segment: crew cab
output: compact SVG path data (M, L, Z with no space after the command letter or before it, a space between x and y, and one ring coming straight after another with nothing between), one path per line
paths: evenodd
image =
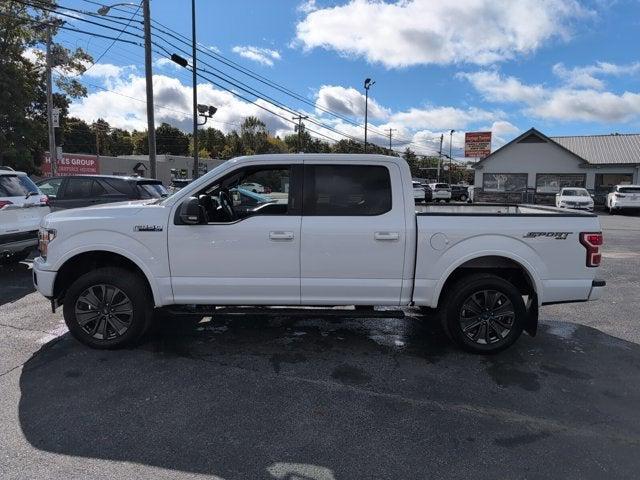
M623 210L640 209L640 185L615 185L608 194L606 200L606 206L610 214L614 214L619 211Z
M378 155L286 154L241 157L227 161L168 198L54 212L44 219L40 232L42 256L34 260L33 279L37 289L51 300L53 309L61 305L70 332L80 341L95 348L116 348L133 343L146 331L155 308L200 313L226 306L416 306L439 316L450 339L471 352L492 353L512 345L524 330L535 335L538 308L549 303L590 301L601 297L605 282L598 279L602 240L598 218L592 214L545 207L504 205L443 205L415 206L409 167L403 159ZM251 209L238 209L237 187L254 181L270 189L277 202L268 202Z
M6 166L0 169L0 264L9 264L18 262L26 258L35 248L38 242L38 231L42 218L50 212L47 199L29 177L23 172L14 171Z
M555 197L555 201L556 207L563 208L578 209L582 210L593 211L594 207L594 200L585 188L571 187L561 188L559 193Z

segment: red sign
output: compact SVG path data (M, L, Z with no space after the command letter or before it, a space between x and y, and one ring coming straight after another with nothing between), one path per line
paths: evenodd
M465 157L487 157L491 152L491 142L492 132L467 132L465 135Z
M62 176L66 175L89 174L99 174L99 159L94 155L88 155L68 153L63 153L63 157L57 159L57 169L56 174ZM46 152L42 166L42 171L44 176L51 176L51 160L48 152Z

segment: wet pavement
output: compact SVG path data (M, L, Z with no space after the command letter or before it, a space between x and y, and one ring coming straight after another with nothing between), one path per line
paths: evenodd
M17 288L0 293L0 443L0 478L212 478L225 479L486 478L637 478L640 467L640 357L637 283L633 276L640 264L630 244L640 236L640 220L616 234L619 217L611 217L605 272L612 292L608 301L544 308L538 337L523 336L515 346L499 355L486 357L464 354L452 346L434 320L407 309L407 318L316 318L311 311L308 317L219 315L197 322L165 317L138 348L113 352L86 349L63 332L60 313L51 314L46 303L23 282L29 273L27 265L12 273Z

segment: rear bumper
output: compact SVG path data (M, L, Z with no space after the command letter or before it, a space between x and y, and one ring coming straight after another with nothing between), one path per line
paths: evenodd
M606 280L597 279L592 280L592 287L588 299L589 301L593 300L597 300L601 298L603 294L606 284Z
M0 255L4 255L11 254L34 248L38 245L38 232L37 230L31 231L15 233L0 235Z

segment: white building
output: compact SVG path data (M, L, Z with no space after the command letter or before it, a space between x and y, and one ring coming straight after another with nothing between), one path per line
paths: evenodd
M476 201L530 202L541 203L553 203L554 195L564 186L582 186L593 192L598 200L602 201L603 197L612 185L623 184L640 183L640 134L623 134L553 137L549 137L532 128L481 160L475 166Z

